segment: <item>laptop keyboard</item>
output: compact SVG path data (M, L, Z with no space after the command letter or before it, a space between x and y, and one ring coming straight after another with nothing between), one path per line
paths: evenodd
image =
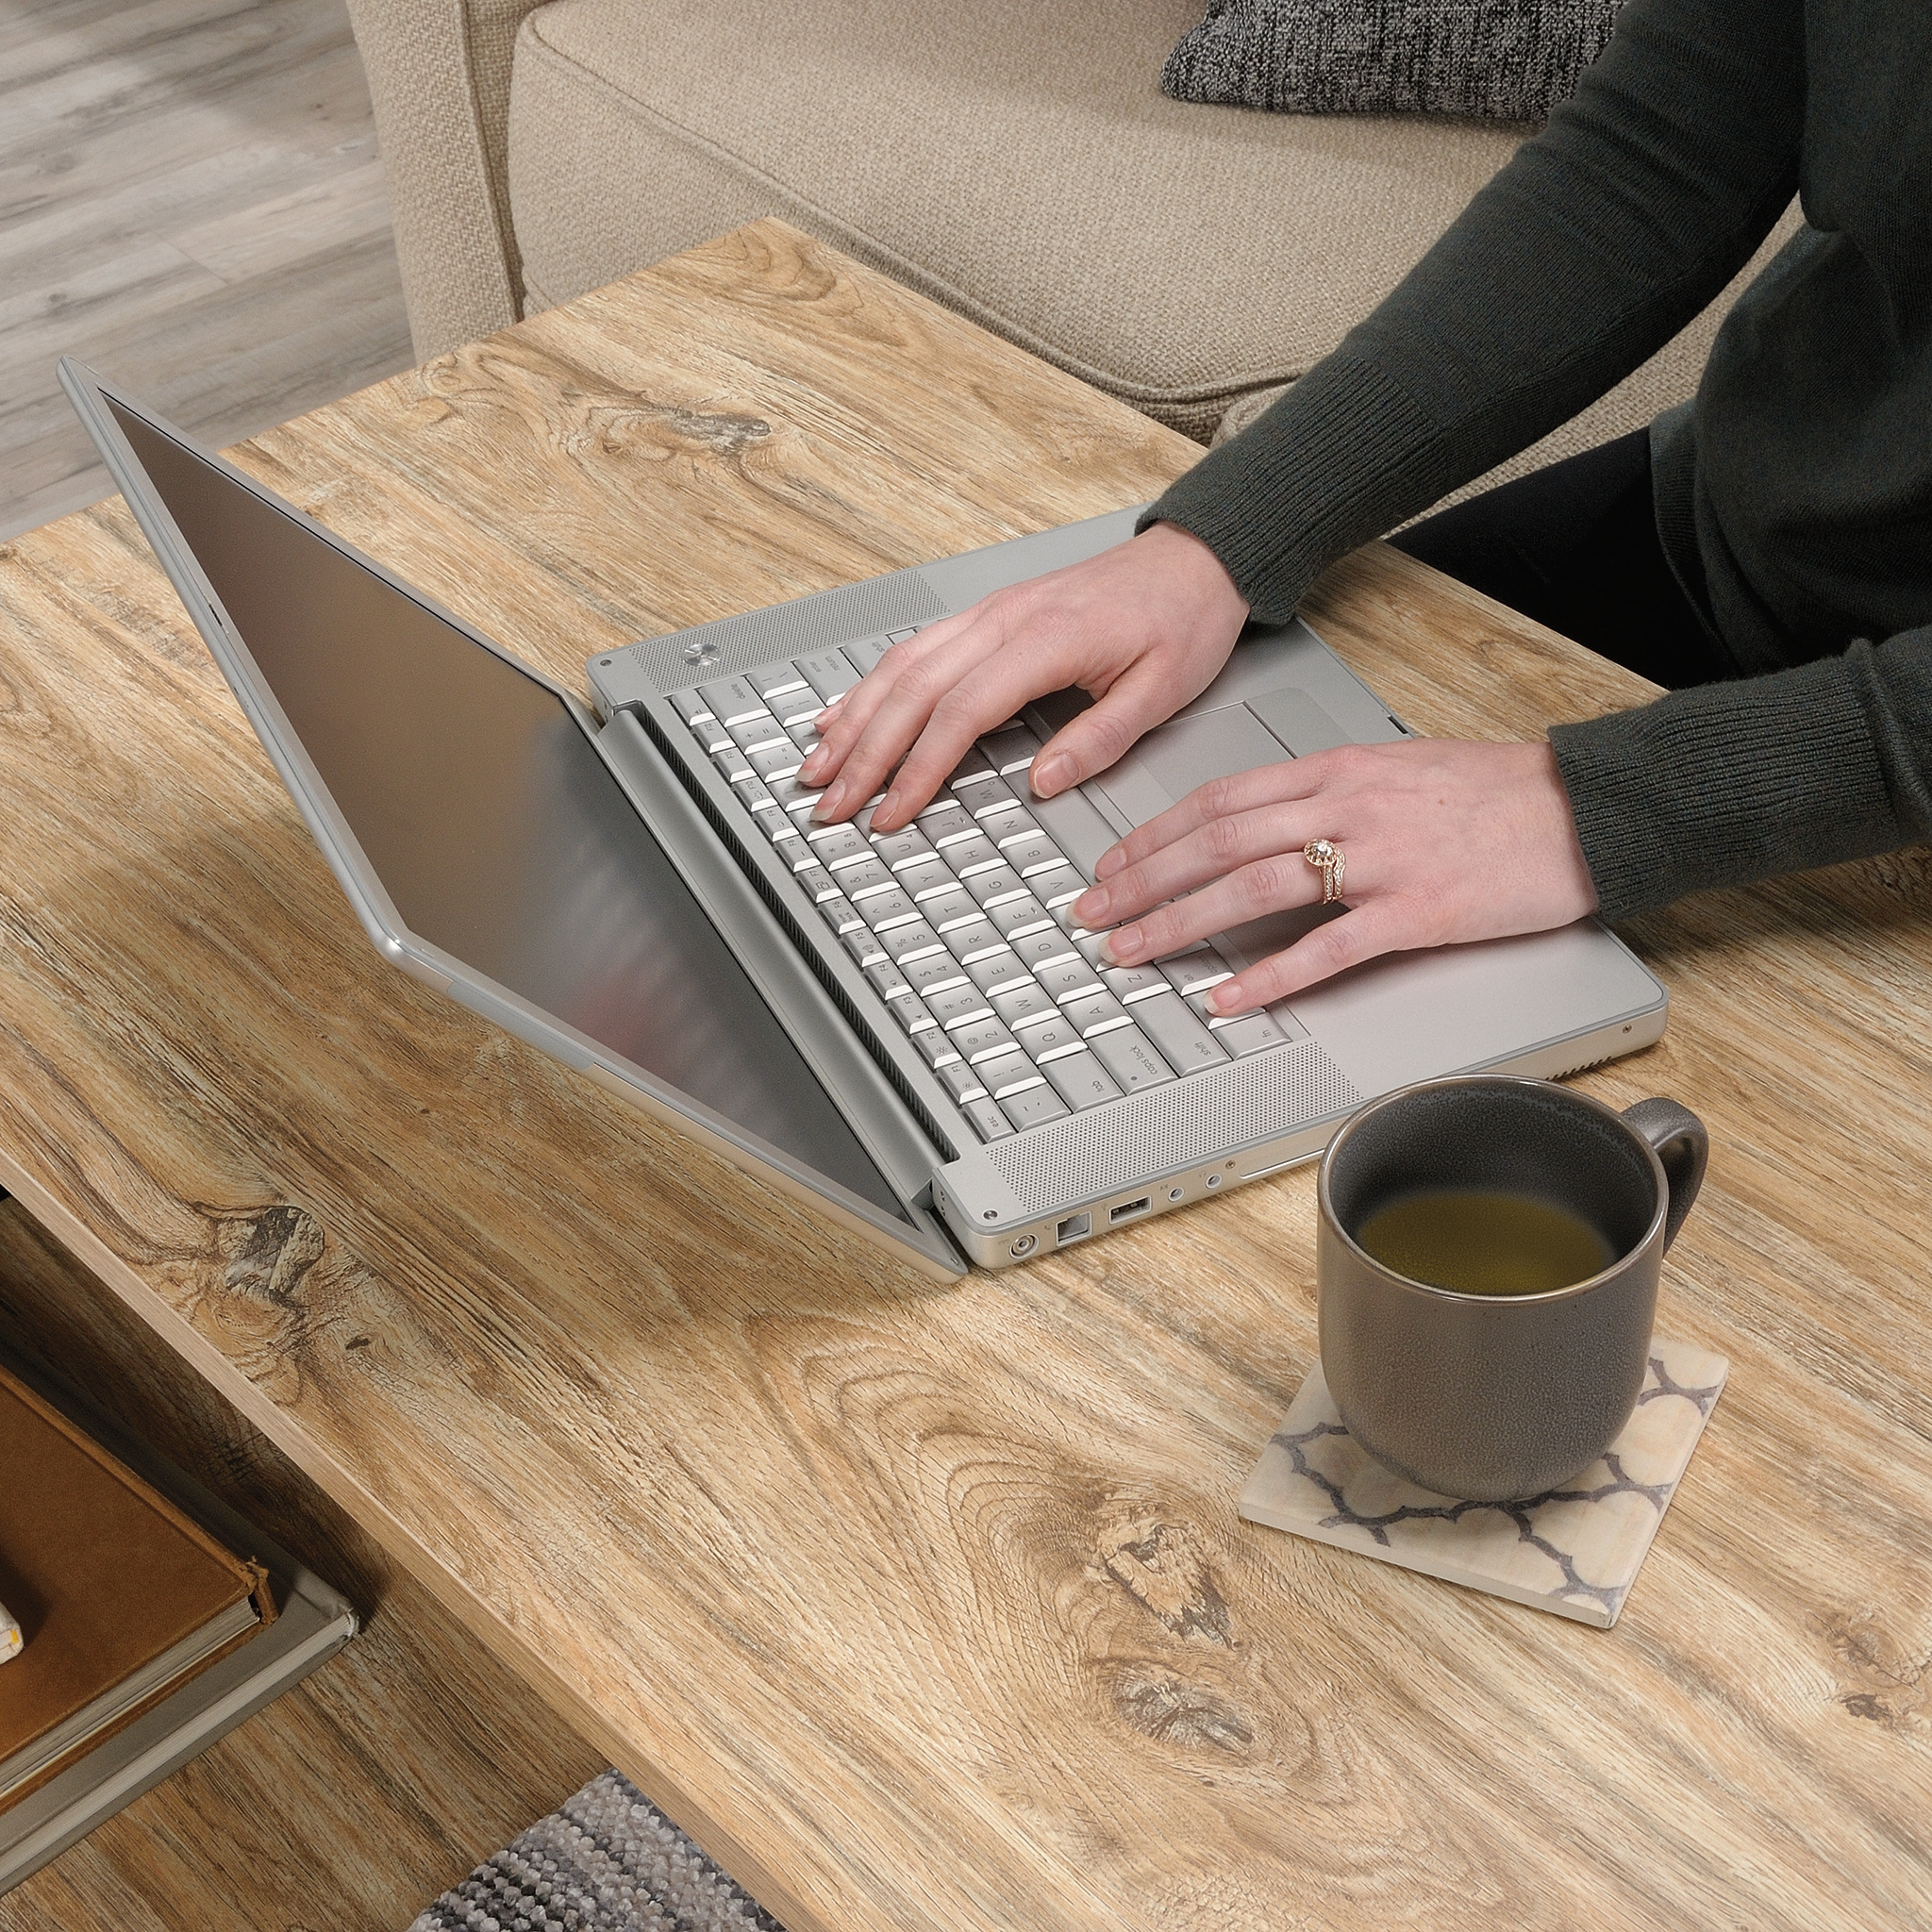
M799 784L798 766L818 741L811 719L873 667L893 638L882 638L700 685L671 697L702 748L735 791L825 922L986 1141L1302 1037L1295 1024L1264 1009L1227 1020L1209 1017L1205 995L1232 971L1208 944L1137 967L1108 966L1099 954L1103 934L1080 927L1070 908L1090 882L1027 809L1025 775L1040 741L1017 720L983 738L933 801L906 829L874 836L868 827L874 800L845 824L814 825L809 813L821 793Z

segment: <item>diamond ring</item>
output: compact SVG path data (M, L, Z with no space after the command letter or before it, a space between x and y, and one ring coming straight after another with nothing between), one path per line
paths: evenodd
M1330 840L1323 838L1310 841L1303 849L1303 857L1308 864L1320 870L1323 875L1323 904L1336 903L1342 898L1345 871L1345 858L1340 846Z

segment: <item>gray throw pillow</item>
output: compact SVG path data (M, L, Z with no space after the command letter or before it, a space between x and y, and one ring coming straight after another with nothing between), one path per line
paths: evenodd
M1180 100L1303 113L1418 112L1515 121L1541 120L1574 92L1582 70L1605 49L1622 0L1209 0L1206 19L1180 40L1162 71L1162 91Z

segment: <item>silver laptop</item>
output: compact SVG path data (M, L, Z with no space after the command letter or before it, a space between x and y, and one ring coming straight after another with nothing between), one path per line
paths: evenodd
M1318 909L1260 921L1149 967L1112 969L1069 910L1107 846L1210 777L1344 743L1394 741L1407 729L1304 625L1251 628L1211 687L1105 774L1058 799L1035 800L1025 778L1032 753L1086 699L1057 693L990 733L908 831L815 825L797 774L816 712L902 636L1001 587L1091 555L1131 536L1133 509L636 644L590 660L595 711L79 364L60 367L68 393L367 930L385 958L761 1176L938 1274L1011 1264L1224 1191L1313 1157L1350 1112L1393 1086L1479 1068L1557 1075L1655 1041L1666 1023L1665 989L1617 940L1590 919L1554 933L1386 958L1248 1017L1212 1019L1203 995L1324 916Z

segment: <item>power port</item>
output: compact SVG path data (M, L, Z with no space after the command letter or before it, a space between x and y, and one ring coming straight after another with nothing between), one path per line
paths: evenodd
M1091 1213L1083 1211L1059 1222L1057 1230L1057 1245L1065 1245L1088 1236L1091 1231Z
M1151 1196L1144 1196L1117 1205L1109 1210L1109 1224L1116 1224L1146 1211L1151 1204Z

